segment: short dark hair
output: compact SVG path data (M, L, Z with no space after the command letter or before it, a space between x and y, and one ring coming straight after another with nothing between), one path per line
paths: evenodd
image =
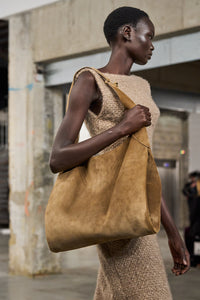
M198 171L194 171L190 173L187 175L191 178L192 177L200 177L200 172Z
M133 25L131 26L136 27L137 24L140 19L145 17L149 18L149 16L143 11L137 8L124 6L125 7L120 7L111 12L106 19L104 23L104 29L103 27L105 37L109 45L113 40L114 40L117 34L118 29L123 25L128 24Z

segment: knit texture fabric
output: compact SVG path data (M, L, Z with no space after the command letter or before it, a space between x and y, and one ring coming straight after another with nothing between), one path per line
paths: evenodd
M172 298L169 286L156 235L151 235L129 240L121 240L98 245L98 253L100 261L100 268L98 274L97 284L94 299L95 300L171 300ZM85 122L91 136L94 136L114 126L120 122L123 117L125 110L119 99L96 72L90 69L85 68L80 71L77 76L81 73L88 70L94 75L102 97L102 105L101 110L97 117L90 109L87 114ZM121 75L104 73L104 75L113 82L118 82L118 87L132 99L136 104L140 104L149 107L152 118L152 122L151 126L147 127L147 131L150 143L152 145L152 137L155 126L159 116L159 110L152 99L149 85L147 81L135 75ZM103 150L99 154L109 151L120 144L126 137L124 137Z

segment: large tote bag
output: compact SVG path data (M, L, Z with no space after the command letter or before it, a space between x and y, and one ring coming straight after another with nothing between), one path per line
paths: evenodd
M93 156L83 164L68 171L59 174L50 196L45 214L45 226L47 242L51 251L56 252L65 251L115 240L131 238L157 233L160 227L160 216L161 184L157 169L152 154L149 144L146 128L144 127L128 138L121 144L112 150L101 155ZM135 105L133 101L117 87L117 84L111 82L101 73L98 70L92 69L98 72L107 85L114 91L126 108L130 109Z

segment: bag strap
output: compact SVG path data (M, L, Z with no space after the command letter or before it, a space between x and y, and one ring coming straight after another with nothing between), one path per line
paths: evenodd
M92 68L90 69L92 69L98 73L102 78L107 85L116 93L122 103L127 109L131 109L132 108L136 105L133 100L124 93L118 86L118 82L113 82L109 80L103 73L96 69Z
M110 81L110 79L106 77L103 73L96 69L91 67L83 67L76 72L73 78L73 79L69 92L67 101L66 110L67 111L69 103L69 99L70 97L71 91L75 82L76 76L81 70L86 69L90 69L94 71L98 74L100 75L100 76L104 81L117 95L122 103L127 109L131 109L132 108L136 105L131 98L126 95L122 90L118 88L118 84L119 83ZM141 144L146 147L150 149L150 146L145 126L137 132L133 134L132 133L132 137L138 141Z

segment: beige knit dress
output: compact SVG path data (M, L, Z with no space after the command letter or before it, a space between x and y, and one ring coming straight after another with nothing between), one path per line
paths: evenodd
M94 300L168 300L172 299L166 275L157 240L156 235L151 235L129 240L121 240L98 245L98 251L100 262L100 266ZM110 128L119 123L123 116L124 112L124 108L120 101L113 92L104 82L100 76L93 70L85 68L80 71L77 76L82 72L88 70L94 75L102 96L102 105L101 110L98 116L89 110L85 122L92 137ZM152 125L147 127L147 131L150 143L152 142L152 136L155 125L159 116L159 110L152 99L149 85L147 81L135 75L127 76L129 75L103 74L113 82L118 82L118 87L123 91L137 104L141 104L149 107L152 117ZM118 146L124 139L120 139L100 153L111 150L114 147Z

